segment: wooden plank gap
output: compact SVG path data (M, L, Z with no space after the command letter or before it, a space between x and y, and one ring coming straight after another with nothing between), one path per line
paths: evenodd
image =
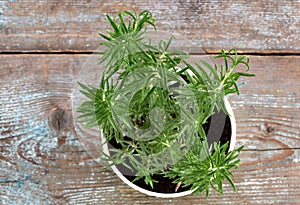
M275 151L290 150L300 150L300 147L292 148L292 147L290 148L278 148L264 149L243 149L243 153L244 151L246 152L261 151L261 152L268 151Z

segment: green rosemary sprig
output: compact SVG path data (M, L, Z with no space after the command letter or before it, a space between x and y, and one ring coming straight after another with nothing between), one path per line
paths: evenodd
M165 176L171 178L176 178L173 183L182 183L183 187L187 187L191 186L191 190L193 190L193 193L200 193L206 190L206 196L208 199L210 188L212 188L223 195L223 181L227 180L230 184L235 192L236 188L232 179L233 176L230 170L239 167L240 160L237 158L239 154L243 147L242 146L235 150L226 153L228 143L221 146L220 143L214 143L214 152L211 154L208 147L207 141L200 141L200 139L196 139L195 143L191 149L184 156L184 158L177 163L168 170L164 172Z
M161 41L157 44L153 44L145 38L147 24L156 29L155 20L149 11L144 11L138 14L123 10L115 19L107 15L107 19L113 29L105 34L98 34L105 40L101 45L106 48L99 62L102 66L103 74L98 87L93 87L79 83L82 92L88 99L79 106L77 110L80 114L79 120L86 123L87 127L99 126L106 139L106 142L115 142L119 147L110 148L110 155L101 150L107 161L112 162L109 166L121 164L134 172L137 180L143 178L145 183L153 187L156 182L153 175L158 173L174 179L174 183L181 183L185 186L191 186L196 194L205 190L208 198L209 186L223 194L222 184L225 179L235 188L230 170L238 167L239 162L237 158L242 148L241 147L226 154L227 145L214 144L214 153L209 152L205 133L202 126L215 111L223 111L228 114L224 102L224 96L234 93L240 94L237 80L242 76L249 77L254 75L249 73L249 57L245 55L239 56L236 50L232 49L227 52L223 50L215 58L223 58L225 64L218 66L202 61L193 64L187 61L189 56L186 52L169 50L173 37L166 41ZM234 72L239 65L245 65L247 69L243 72Z

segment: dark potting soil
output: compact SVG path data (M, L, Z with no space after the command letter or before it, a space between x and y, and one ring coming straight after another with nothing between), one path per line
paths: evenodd
M153 184L153 189L150 185L146 185L143 178L140 179L134 182L134 184L140 187L150 191L161 193L175 193L176 188L177 184L171 183L176 179L172 179L166 178L162 175L156 174L151 177L158 182ZM224 125L224 129L222 129L222 134L220 139L219 140L221 144L222 145L229 141L230 144L231 134L231 124L229 116L226 116L225 124ZM130 170L122 165L116 165L116 166L119 170L129 181L133 181L136 177ZM212 117L210 117L207 121L207 123L203 125L203 127L207 135L209 131ZM190 187L185 187L184 189L181 185L177 190L177 193L180 192L186 191L190 189ZM110 147L119 148L117 147L121 147L115 142L110 141L109 146ZM227 150L228 152L229 147L229 145Z

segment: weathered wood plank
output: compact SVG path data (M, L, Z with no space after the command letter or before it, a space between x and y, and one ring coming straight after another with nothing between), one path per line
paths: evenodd
M24 1L0 1L0 51L5 52L59 52L63 51L80 52L91 52L97 49L100 40L97 34L106 30L108 26L105 16L106 12L113 15L122 10L134 10L141 11L145 9L150 10L157 19L159 34L152 35L155 39L173 35L177 36L176 47L195 53L200 53L199 48L203 48L207 52L215 52L223 48L227 49L234 47L241 51L257 53L276 53L280 52L291 53L300 53L299 33L300 23L300 2L296 0L274 1L265 0L261 1L257 0L250 2L246 0L238 1L187 1L177 0L169 2L165 1L143 1L139 0L131 1L107 1L83 0L77 1L73 0L63 1L54 0L46 1L22 0Z
M234 194L227 183L225 187L225 195L219 195L213 192L209 200L205 200L204 195L196 196L189 196L178 199L159 199L145 196L134 191L124 184L112 172L101 170L102 164L97 163L93 158L95 152L95 147L82 144L80 137L74 130L72 119L71 97L78 72L82 65L88 61L90 55L51 55L1 55L0 82L0 204L131 204L135 203L144 204L267 204L297 204L300 199L300 141L300 116L299 112L300 104L300 56L251 56L252 72L258 76L251 79L241 79L241 96L234 96L230 98L235 111L238 128L238 144L245 144L245 150L241 155L242 165L235 173L235 181L239 192ZM205 56L193 56L194 60Z

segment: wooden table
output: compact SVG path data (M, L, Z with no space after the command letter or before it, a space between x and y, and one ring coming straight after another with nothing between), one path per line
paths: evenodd
M43 0L39 1L29 0L0 0L0 7L0 128L0 204L145 204L300 204L300 54L300 0L272 1L268 0L212 1L148 1L136 0L132 2L127 1L81 0ZM203 56L210 57L223 49L237 48L240 53L250 54L252 71L257 77L241 81L241 95L229 97L237 119L238 145L245 144L245 149L241 155L242 164L240 168L234 172L238 192L234 193L226 183L224 196L213 192L207 201L203 194L174 199L164 199L148 197L133 190L126 185L110 171L101 170L102 165L96 162L91 154L96 152L95 145L85 146L79 141L80 136L74 131L71 102L73 87L80 68L98 46L100 40L98 33L108 28L104 13L114 15L122 10L132 10L132 7L138 11L149 9L157 19L157 27L165 35L153 35L154 38L174 35L178 37L175 47L189 51L195 58Z

